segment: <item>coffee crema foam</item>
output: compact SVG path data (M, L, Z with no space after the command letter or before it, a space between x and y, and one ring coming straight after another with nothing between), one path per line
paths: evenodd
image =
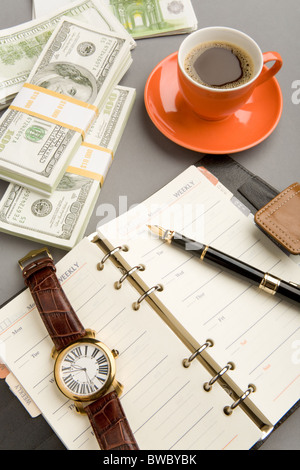
M193 80L203 85L211 88L228 89L236 88L249 82L254 77L254 65L253 61L247 52L234 44L218 41L211 41L199 45L192 49L187 55L184 62L184 69ZM241 69L241 75L238 79L223 85L215 85L204 82L195 69L194 65L198 58L206 51L207 51L213 48L221 48L230 51L238 59Z

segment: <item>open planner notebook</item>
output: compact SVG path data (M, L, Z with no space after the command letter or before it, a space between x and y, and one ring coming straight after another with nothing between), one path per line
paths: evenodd
M300 272L298 265L269 240L233 202L232 194L219 183L207 178L203 172L192 166L143 203L109 223L100 227L98 233L84 239L57 264L58 276L67 295L85 327L95 329L97 338L121 353L117 359L117 379L125 386L121 401L140 449L248 449L265 436L299 399L300 355L300 315L298 307L203 262L155 238L147 228L147 224L157 224L217 248L284 279L299 282ZM29 291L25 291L0 310L0 334L2 359L31 397L68 449L97 449L97 444L86 417L76 415L73 404L59 393L53 379L53 361L50 356L52 344L34 306ZM228 417L223 410L244 395L244 400ZM204 386L230 363L231 367L206 391ZM202 351L185 369L182 359L189 358L200 347ZM245 398L249 386L252 393ZM139 310L134 308L139 298Z

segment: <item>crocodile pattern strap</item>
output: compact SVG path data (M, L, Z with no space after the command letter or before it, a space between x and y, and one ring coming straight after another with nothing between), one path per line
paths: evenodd
M25 283L29 288L38 310L57 351L59 351L67 346L71 343L85 336L86 332L73 309L62 288L55 273L56 269L51 259L47 257L33 262L24 268L23 273Z
M102 397L86 407L85 410L89 418L99 444L102 450L139 450L137 443L134 437L126 417L119 399L115 391L114 391Z

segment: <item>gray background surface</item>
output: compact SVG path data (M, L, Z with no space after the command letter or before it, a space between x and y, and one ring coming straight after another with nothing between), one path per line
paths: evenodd
M220 25L237 28L252 36L258 43L263 51L274 50L279 52L283 58L284 66L277 76L283 95L283 114L278 126L269 138L254 148L231 155L234 159L281 191L293 182L300 181L300 157L299 152L300 106L292 103L292 83L300 78L300 42L299 38L300 0L192 0L198 21L198 28ZM121 83L136 88L137 98L123 137L85 233L94 232L98 224L107 221L106 204L112 204L118 214L125 209L120 206L120 196L127 196L127 210L133 204L141 202L189 166L201 158L201 154L183 148L168 140L154 127L145 110L143 96L145 83L151 71L164 57L176 51L185 36L175 35L169 37L153 38L138 40L136 48L133 52L133 64ZM32 449L32 442L37 442L38 449L62 449L63 447L42 418L31 419L10 392L4 381L0 381L0 449ZM23 288L23 281L16 261L31 250L42 246L36 243L0 233L0 305ZM261 450L280 449L300 449L300 408L270 436L262 446ZM0 28L7 28L31 19L31 0L1 0ZM51 249L56 262L66 253L58 249ZM0 198L9 184L0 180Z

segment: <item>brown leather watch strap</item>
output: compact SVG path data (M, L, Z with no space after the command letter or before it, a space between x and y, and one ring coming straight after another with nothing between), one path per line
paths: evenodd
M102 450L139 450L137 443L134 437L116 392L114 391L102 397L86 407L85 410L87 413L100 446Z
M56 275L56 269L52 260L48 257L44 257L27 265L23 270L23 274L26 284L30 290L38 310L51 338L53 340L56 350L59 351L73 342L85 336L86 332L73 309L62 288Z

